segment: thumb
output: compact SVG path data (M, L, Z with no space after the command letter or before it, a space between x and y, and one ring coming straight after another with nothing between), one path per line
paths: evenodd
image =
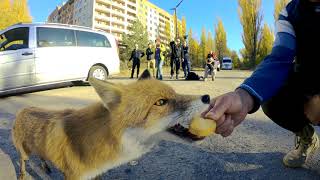
M221 118L228 110L230 106L230 101L224 96L217 98L214 105L208 112L205 116L207 118L209 118L213 120L217 120Z
M205 118L207 113L213 108L216 100L215 99L211 99L210 101L210 105L209 106L206 110L201 113L201 117L204 118Z

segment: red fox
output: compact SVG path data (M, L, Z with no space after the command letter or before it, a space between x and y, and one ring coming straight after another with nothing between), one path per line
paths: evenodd
M82 109L76 110L69 109L60 111L52 111L33 107L24 109L18 113L12 130L13 142L20 156L20 179L25 178L25 162L30 155L36 155L45 160L51 161L64 175L66 179L74 180L94 178L110 169L138 158L150 150L154 142L150 141L150 137L161 131L173 126L178 123L188 127L190 120L202 110L206 109L211 100L208 95L201 96L183 95L178 94L169 86L161 82L151 78L149 71L145 71L137 82L127 85L115 84L103 81L90 77L89 82L93 87L100 98L101 102L96 103Z

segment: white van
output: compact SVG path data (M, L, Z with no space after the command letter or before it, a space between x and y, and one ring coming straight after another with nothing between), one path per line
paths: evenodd
M18 24L10 27L3 31L0 31L0 94L6 94L7 92L23 90L32 87L37 87L51 84L55 84L65 82L86 81L91 76L104 80L110 75L115 74L120 72L120 61L118 56L116 39L111 35L101 31L96 31L89 28L69 25L57 24Z
M232 70L233 68L233 64L232 59L228 57L224 57L222 61L221 69L226 70Z

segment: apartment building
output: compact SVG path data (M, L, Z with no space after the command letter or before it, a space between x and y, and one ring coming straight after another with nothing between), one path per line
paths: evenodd
M74 6L74 4L76 0L70 0L66 2L64 2L61 6L57 6L53 12L49 15L48 20L50 22L56 23L69 24L73 24Z
M114 35L121 41L122 33L129 33L128 28L137 18L143 23L147 30L150 42L159 37L166 42L168 42L173 39L175 35L174 28L174 17L169 13L153 4L147 0L69 0L61 6L56 8L50 15L48 18L48 22L71 24L89 27L105 31ZM180 19L178 24L181 25Z

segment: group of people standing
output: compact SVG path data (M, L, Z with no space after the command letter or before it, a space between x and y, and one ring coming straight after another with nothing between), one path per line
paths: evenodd
M156 40L155 43L155 48L152 47L152 43L149 43L146 52L139 50L138 45L138 44L135 45L135 49L132 52L129 61L133 60L133 64L131 74L131 78L135 77L134 76L135 69L137 68L137 79L139 75L140 65L140 59L146 55L147 63L147 68L148 70L152 69L153 71L153 77L158 78L156 79L162 80L163 78L162 67L164 63L165 57L166 47L162 44L161 44L160 40Z
M171 58L170 62L171 72L171 78L172 80L175 72L176 74L176 79L180 78L179 77L179 72L181 64L184 72L184 77L185 79L190 72L191 70L191 64L189 56L189 48L186 41L184 41L183 45L181 44L180 39L178 39L175 41L170 43L171 51Z
M153 77L163 81L163 73L162 69L164 62L167 50L164 44L163 45L158 38L155 42L155 48L152 47L152 43L149 43L145 53L139 49L138 44L135 45L135 49L132 52L129 61L133 60L133 64L131 74L131 78L133 78L136 67L137 69L137 77L139 76L140 64L140 59L146 55L147 63L147 70L153 69ZM178 40L170 42L171 54L170 64L171 70L171 79L173 79L175 73L176 75L176 79L179 79L179 74L181 64L184 72L184 77L185 79L191 70L191 64L189 56L189 49L186 40L182 45L179 38Z

